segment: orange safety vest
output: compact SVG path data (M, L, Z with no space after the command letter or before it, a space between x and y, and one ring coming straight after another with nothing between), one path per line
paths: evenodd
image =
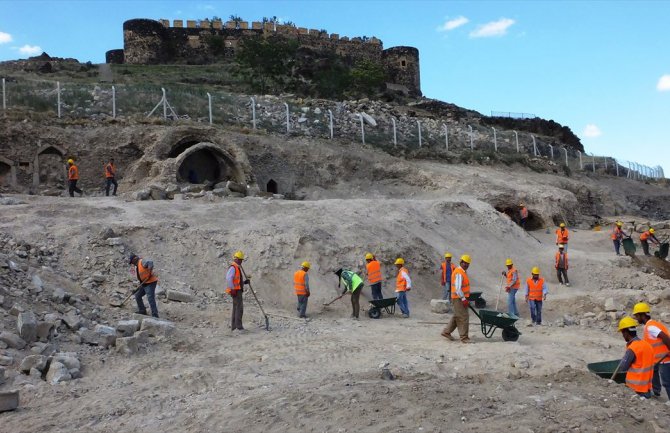
M619 227L615 225L612 231L611 238L613 240L621 240L623 236L623 230Z
M527 219L528 217L528 211L526 207L523 207L520 212L520 215L522 219Z
M666 326L659 322L654 320L648 320L644 327L644 341L647 341L652 347L654 354L654 363L665 362L670 361L670 350L660 338L652 338L648 331L648 326L655 326L659 328L665 335L670 335Z
M635 356L635 360L628 370L626 376L626 385L636 392L645 393L649 391L652 387L652 382L654 362L653 349L651 345L647 342L642 340L634 340L628 344L628 348L634 352Z
M396 292L406 292L407 290L407 283L402 274L404 272L408 274L410 274L409 273L405 267L401 267L398 271L398 273L396 279Z
M539 277L537 281L533 281L532 277L527 279L527 284L529 289L528 292L528 300L541 301L543 300L543 291L544 279Z
M381 267L379 261L378 262L375 258L366 264L366 266L368 283L372 285L378 283L382 281Z
M463 268L459 266L452 272L451 285L451 299L460 299L456 291L455 285L456 275L462 275L462 280L461 289L465 298L468 299L470 295L470 284L469 279L466 272Z
M235 273L233 279L233 288L227 287L225 292L232 295L233 291L237 292L241 290L241 270L238 264L232 261L231 266L235 268Z
M555 268L558 269L559 267L560 256L560 252L557 252L555 258ZM564 257L564 269L567 270L568 270L568 253L563 253Z
M79 178L79 174L78 167L75 165L71 165L68 170L68 179L71 180L78 180Z
M302 269L300 269L294 273L294 288L296 296L303 296L307 295L307 292L305 278L306 272Z
M560 244L566 244L568 243L569 233L566 227L562 232L560 228L556 230L556 242Z
M108 178L114 178L115 176L115 168L114 164L110 163L108 163L105 167L105 177Z
M652 234L648 231L644 231L640 236L640 240L642 241L646 241L651 235Z
M142 259L139 259L137 263L137 275L139 280L144 284L148 284L159 281L158 279L152 272L152 271L144 266Z
M518 272L515 268L515 267L510 268L512 269L508 269L506 277L507 277L507 286L508 286L512 289L519 289L520 287L520 280L518 277ZM516 281L512 286L513 275L515 275L516 273L517 279L516 277Z
M441 283L444 285L446 285L446 261L443 261L441 264L442 273L441 276ZM455 270L456 266L452 263L450 263L451 271L453 276L453 271Z

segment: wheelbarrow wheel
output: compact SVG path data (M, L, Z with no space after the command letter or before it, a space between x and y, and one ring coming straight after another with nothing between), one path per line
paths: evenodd
M381 311L379 308L375 307L368 309L368 316L372 319L379 319L381 316Z
M487 304L485 299L480 297L475 300L475 307L479 309L485 308Z
M502 337L504 341L517 341L520 335L519 331L515 328L514 327L510 327L502 330Z

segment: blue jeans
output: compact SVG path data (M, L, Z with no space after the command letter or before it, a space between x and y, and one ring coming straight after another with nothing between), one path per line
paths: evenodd
M516 316L519 316L518 310L516 304L515 297L518 291L518 289L511 289L508 293L507 303L508 307L508 314Z
M529 304L532 322L537 324L541 324L542 320L541 317L542 305L543 301L529 300Z
M443 300L451 301L451 289L450 285L444 285L443 288Z
M404 291L402 292L397 292L397 303L400 308L401 312L406 315L409 315L409 307L406 293L408 293Z
M652 385L653 391L655 395L661 395L661 382L665 389L669 399L670 399L670 363L665 364L656 364L654 368L654 372L652 380Z
M142 314L146 314L146 308L143 302L142 297L146 295L152 314L152 316L158 318L158 311L156 302L155 297L155 290L158 282L154 282L148 284L142 285L140 289L136 292L135 297L137 304L138 308L138 312Z
M377 283L373 284L369 287L371 287L372 297L373 300L378 300L383 299L382 289L382 285L380 281Z
M614 248L617 255L620 255L620 249L621 241L619 240L613 240Z
M305 318L306 316L306 312L308 301L308 297L303 295L298 295L297 298L298 302L297 306L297 310L300 318Z

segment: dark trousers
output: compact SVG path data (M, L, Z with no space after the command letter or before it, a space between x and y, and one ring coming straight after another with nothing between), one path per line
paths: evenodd
M670 363L665 364L656 364L654 367L654 371L652 381L652 388L655 395L661 395L661 384L665 389L669 399L670 399Z
M236 296L232 297L233 301L231 323L231 329L234 330L238 329L240 330L244 329L242 324L243 310L243 295L242 291L239 291Z
M567 274L567 270L563 268L558 268L556 269L557 273L557 276L559 283L564 284L562 283L569 284L568 276Z
M520 225L525 231L526 225L526 223L527 219L525 218L521 218L520 221Z
M146 284L144 285L136 292L135 297L138 308L138 312L141 314L146 314L146 308L142 299L142 297L146 295L151 311L153 317L159 318L157 306L155 298L155 291L157 284L157 282Z
M371 287L372 297L373 300L383 299L382 289L382 285L381 282L380 282L373 284L369 287Z
M299 317L304 318L306 317L306 312L308 301L308 296L302 295L297 296L298 299L297 310L299 314Z
M531 300L529 300L529 305L531 316L532 322L534 323L541 324L542 320L542 316L541 315L542 311L542 307L543 301Z
M649 248L649 244L648 241L644 240L641 240L641 244L643 249L644 255L650 256Z
M76 192L81 195L83 194L82 190L77 187L77 180L69 180L69 189L68 187L70 197L74 197L74 192Z
M352 317L358 318L359 317L360 305L360 297L362 290L363 286L362 282L352 293L351 295L352 313Z
M114 186L113 193L114 197L116 195L117 191L118 184L114 177L110 178L106 178L106 196L109 196L111 186L113 185Z
M621 241L617 239L615 239L614 241L613 239L614 248L617 255L620 255L620 249Z

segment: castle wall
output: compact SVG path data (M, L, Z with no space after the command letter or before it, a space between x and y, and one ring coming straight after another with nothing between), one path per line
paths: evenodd
M413 47L400 46L390 48L383 51L383 63L391 83L397 86L404 86L407 90L408 95L413 96L421 96L419 60L419 50Z

